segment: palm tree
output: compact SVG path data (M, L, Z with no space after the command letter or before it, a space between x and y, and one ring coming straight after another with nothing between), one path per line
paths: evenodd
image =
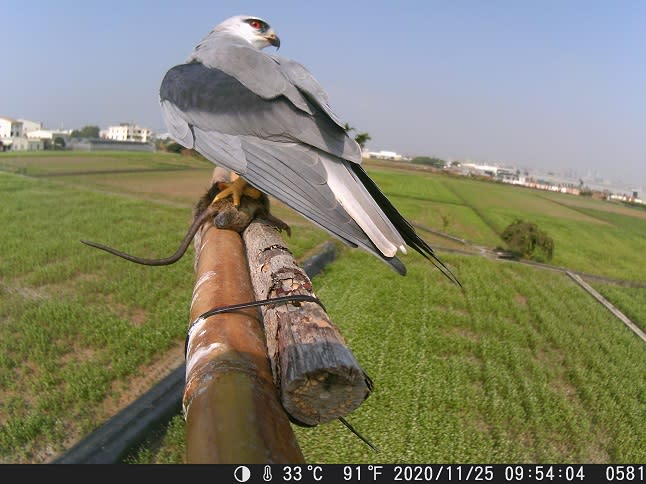
M364 148L366 143L370 140L371 140L369 133L365 132L364 133L360 133L355 136L355 140L359 145L362 151L363 151Z
M359 133L355 136L355 140L359 145L362 151L365 147L365 145L368 141L372 139L368 132L362 132L364 133ZM353 127L352 127L346 122L344 125L344 130L348 132L357 130Z

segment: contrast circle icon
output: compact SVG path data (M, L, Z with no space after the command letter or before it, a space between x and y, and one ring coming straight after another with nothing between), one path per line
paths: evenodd
M238 482L242 483L246 482L250 479L251 473L249 468L245 466L238 466L234 471L234 477Z

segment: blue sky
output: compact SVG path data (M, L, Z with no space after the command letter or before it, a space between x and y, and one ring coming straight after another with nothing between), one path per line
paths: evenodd
M42 121L49 128L78 128L91 123L103 127L128 121L165 132L158 104L159 84L167 69L183 61L202 37L221 20L240 13L263 16L282 38L279 54L303 63L328 91L332 107L342 120L371 135L370 149L554 170L576 169L578 177L593 174L622 180L635 188L646 188L646 1L404 1L396 2L209 1L48 1L12 2L2 0L0 100L0 115Z

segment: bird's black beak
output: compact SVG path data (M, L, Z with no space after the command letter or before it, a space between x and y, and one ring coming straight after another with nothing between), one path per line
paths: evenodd
M271 32L266 38L271 45L275 46L278 50L280 46L280 40L278 36L275 33Z

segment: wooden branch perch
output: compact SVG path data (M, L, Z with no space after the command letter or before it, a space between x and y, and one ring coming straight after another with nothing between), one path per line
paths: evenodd
M337 327L332 323L324 310L314 302L263 305L262 310L266 341L274 380L280 391L282 405L295 422L306 425L317 425L347 415L358 407L369 395L372 390L372 382L359 365ZM296 263L292 255L285 245L278 230L271 224L257 218L248 225L243 234L252 283L257 300L300 294L314 296L310 278Z

